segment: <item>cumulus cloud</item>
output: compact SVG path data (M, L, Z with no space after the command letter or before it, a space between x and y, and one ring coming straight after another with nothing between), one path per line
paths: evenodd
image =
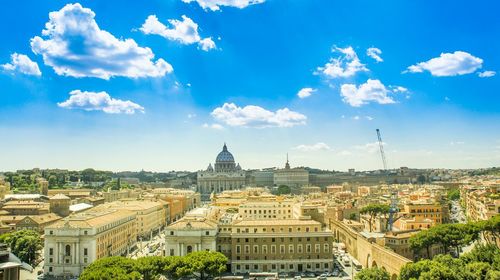
M144 47L139 47L133 39L118 39L108 32L100 29L94 18L95 14L91 9L82 7L79 3L65 5L61 10L49 13L49 20L46 24L41 36L36 36L31 39L31 47L33 52L43 56L44 63L52 67L58 75L77 77L93 77L105 79L116 76L122 76L131 78L148 77L159 77L173 71L172 66L161 58L153 62L154 55L150 48Z
M209 128L217 130L222 130L225 128L222 125L218 124L212 124L204 123L203 126L205 128Z
M378 80L368 79L366 83L360 85L359 87L354 84L343 84L341 87L341 95L344 102L354 107L359 107L367 104L371 102L382 104L387 104L396 103L388 94L391 92Z
M39 68L37 63L31 60L28 56L23 54L14 53L11 55L11 59L10 63L8 63L1 65L2 68L7 71L14 72L18 72L27 75L41 76L41 72Z
M145 34L149 34L158 35L170 40L176 41L186 45L194 44L196 43L202 50L207 51L216 48L215 42L213 41L211 37L205 38L201 38L198 31L198 24L188 17L184 15L182 16L182 20L172 19L168 20L170 26L168 27L159 21L156 15L150 15L139 29Z
M113 114L134 114L136 111L144 113L144 108L134 102L121 100L112 98L109 94L103 91L101 92L93 92L77 90L70 91L70 98L63 102L58 103L58 107L69 109L79 109L87 111L102 111L106 113Z
M297 94L298 97L302 99L309 97L316 91L316 89L310 88L302 88Z
M427 61L418 63L414 65L408 67L403 73L419 73L424 71L428 71L434 76L442 77L443 76L453 76L460 75L469 74L474 72L482 67L483 60L470 54L466 52L460 51L456 51L453 53L441 53L440 57L433 58Z
M383 62L383 60L380 55L382 54L382 51L380 49L373 47L369 48L368 48L366 53L369 57L373 58L376 62Z
M346 48L341 48L334 46L331 51L339 54L339 56L330 58L332 59L322 67L318 67L316 74L322 74L329 78L348 78L353 76L359 72L365 72L369 70L361 63L354 49L350 46Z
M274 112L265 109L259 106L251 105L240 107L232 103L226 103L221 107L219 107L213 110L211 114L216 120L230 126L238 126L262 128L271 127L292 127L298 125L305 125L307 118L305 115L292 111L287 108L280 109Z
M199 6L206 10L216 11L220 10L221 7L225 6L230 7L234 7L242 9L248 7L249 5L260 4L265 2L265 0L181 0L185 3L197 2Z
M488 71L478 72L478 76L482 78L492 77L496 75L496 72L494 71L486 70Z
M322 142L319 142L311 145L308 145L302 144L295 147L292 149L304 152L321 151L328 151L332 149L326 144Z

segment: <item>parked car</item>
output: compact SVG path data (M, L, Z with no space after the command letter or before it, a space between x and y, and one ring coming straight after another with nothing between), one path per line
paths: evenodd
M294 277L294 280L300 280L303 278L299 275L298 275Z
M315 279L320 280L327 280L327 277L325 276L319 276Z

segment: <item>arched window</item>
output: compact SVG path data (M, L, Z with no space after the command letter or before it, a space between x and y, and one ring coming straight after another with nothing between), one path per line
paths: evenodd
M192 246L188 245L190 246L187 246L187 252L188 254L192 252L193 250Z
M71 247L70 245L66 245L65 248L65 256L70 256L71 254Z

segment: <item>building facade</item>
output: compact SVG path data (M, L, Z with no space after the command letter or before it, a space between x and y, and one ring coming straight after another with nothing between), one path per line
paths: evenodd
M94 261L103 257L125 255L135 244L136 236L137 232L136 227L136 215L134 212L125 210L108 210L104 211L88 211L72 215L61 220L45 228L44 265L44 273L51 276L62 277L75 277L81 274L84 269Z
M232 154L228 150L226 144L224 144L222 151L217 155L214 167L210 163L206 171L199 171L197 174L197 189L201 194L202 200L209 200L211 193L219 193L228 190L233 190L242 188L247 182L245 170L244 172L238 163L237 165Z

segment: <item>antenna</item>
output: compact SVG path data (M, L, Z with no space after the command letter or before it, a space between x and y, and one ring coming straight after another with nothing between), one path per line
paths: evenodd
M384 171L385 170L387 170L387 164L384 150L383 145L383 144L381 136L380 131L379 129L376 129L378 140L381 156L383 164Z

